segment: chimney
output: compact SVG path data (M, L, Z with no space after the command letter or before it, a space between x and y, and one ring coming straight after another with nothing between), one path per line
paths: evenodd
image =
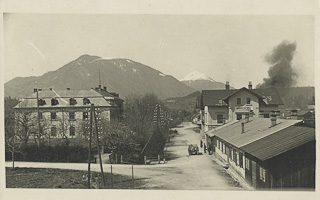
M242 121L241 124L242 129L241 134L243 134L245 132L244 129L245 122Z
M34 87L34 93L38 92L37 91L36 87L35 89Z
M49 89L51 92L53 88L49 88Z
M276 119L277 113L276 115L277 111L271 111L271 116L270 114L271 118L271 126L275 126L276 125L277 117Z
M106 90L107 92L107 87L106 86L103 87L105 92Z
M225 86L226 90L229 90L230 88L229 81L226 81L226 85Z
M70 88L65 88L68 90L70 90Z
M253 82L249 81L248 89L252 89L252 83Z

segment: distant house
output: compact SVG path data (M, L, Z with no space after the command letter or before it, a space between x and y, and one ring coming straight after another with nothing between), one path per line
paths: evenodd
M293 188L302 188L315 189L315 128L305 124L300 120L293 120L277 119L274 112L270 119L250 117L247 114L245 119L228 123L210 131L206 132L208 148L213 155L224 162L234 170L254 188L286 189Z
M278 92L276 88L256 89L252 89L252 85L250 81L248 88L244 87L240 89L230 89L229 82L226 82L226 90L203 90L197 104L200 108L201 118L202 124L201 129L203 133L209 130L217 127L229 122L242 119L246 113L249 113L251 117L257 117L269 118L270 111L279 110L279 105L283 105L283 103Z
M115 120L121 120L123 111L123 100L119 98L118 94L108 92L106 87L103 88L99 87L89 90L72 90L68 88L65 90L55 90L51 88L47 90L38 90L39 115L41 127L45 127L45 130L40 130L47 132L51 138L62 138L60 137L74 138L81 137L85 123L88 124L90 115L89 109L91 104L95 105L97 115L108 122ZM25 113L29 113L32 118L36 120L38 116L37 109L37 90L35 89L34 93L29 97L20 100L19 104L14 107L17 117L22 115ZM36 128L33 132L37 133L38 129Z

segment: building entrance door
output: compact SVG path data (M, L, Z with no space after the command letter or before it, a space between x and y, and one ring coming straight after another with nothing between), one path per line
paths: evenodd
M253 160L252 162L252 185L255 189L256 187L256 164Z

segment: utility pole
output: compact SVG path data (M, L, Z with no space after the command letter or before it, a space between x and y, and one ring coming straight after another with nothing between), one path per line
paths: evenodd
M92 132L92 126L93 120L92 116L93 117L92 113L94 108L94 106L95 105L91 104L91 108L89 108L90 112L90 126L89 141L89 147L88 162L88 187L90 190L90 171L91 155L91 148Z
M95 128L96 132L97 142L99 157L101 173L102 178L103 182L103 186L106 186L105 181L103 169L101 156L100 147L99 136L99 132L97 120L96 114L94 108L94 104L92 104L93 106L93 111L95 122Z
M38 128L38 146L40 146L41 129L40 123L40 119L39 104L39 96L38 91L40 90L36 88L36 89L33 90L36 91L37 97L37 114Z

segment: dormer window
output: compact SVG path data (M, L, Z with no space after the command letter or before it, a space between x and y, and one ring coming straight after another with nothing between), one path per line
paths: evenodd
M84 98L83 101L83 105L85 105L90 104L90 100L88 98Z
M38 102L39 106L42 106L46 104L46 101L42 99L39 99Z
M77 103L77 102L74 98L70 98L69 100L69 104L72 105L78 104Z
M52 98L51 101L51 105L54 106L59 104L58 100L54 98Z

